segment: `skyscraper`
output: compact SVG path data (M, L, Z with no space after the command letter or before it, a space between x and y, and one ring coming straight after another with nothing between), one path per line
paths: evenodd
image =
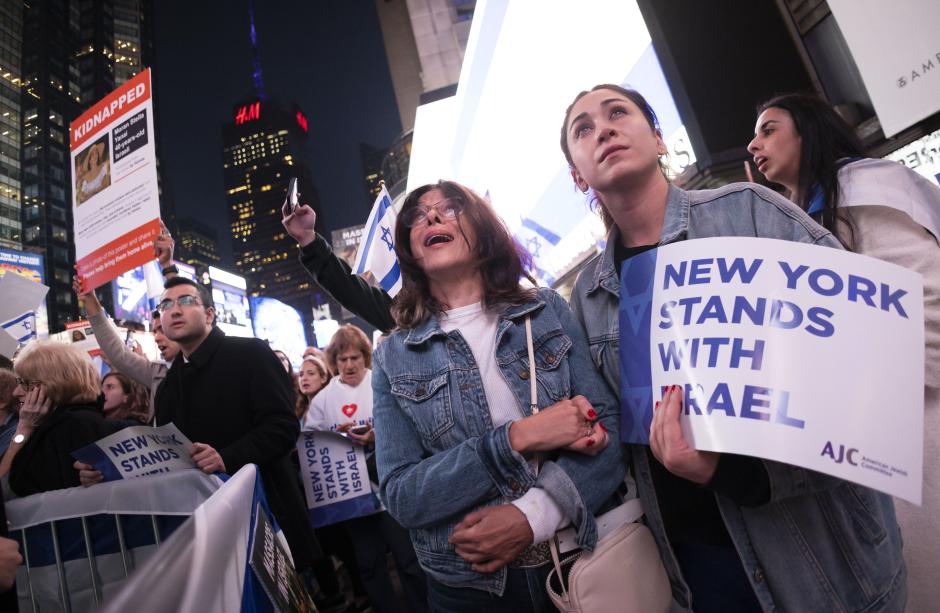
M9 1L0 3L0 76L0 247L19 249L22 245L21 216L21 160L20 156L21 60L23 2Z
M296 243L285 231L281 223L281 209L291 177L298 177L302 203L310 204L319 213L320 209L316 191L311 181L309 172L302 161L306 156L304 150L307 138L307 118L297 105L289 106L268 100L253 99L235 106L230 124L223 126L223 162L226 197L229 207L235 264L240 274L246 277L249 295L274 297L297 308L306 318L310 318L313 302L314 284L298 263ZM323 221L318 218L317 225L322 227Z
M180 260L193 266L207 268L211 266L219 266L221 259L218 253L218 233L207 225L191 218L178 220L178 229L176 235L176 257Z
M3 2L4 8L16 3L18 7L0 15L8 16L21 9L22 18L21 91L22 127L22 248L45 253L46 281L50 286L49 305L50 330L62 330L67 321L78 318L78 306L71 289L74 249L71 237L72 222L69 141L69 123L86 108L126 81L150 63L151 38L150 34L151 0L44 0L40 2Z

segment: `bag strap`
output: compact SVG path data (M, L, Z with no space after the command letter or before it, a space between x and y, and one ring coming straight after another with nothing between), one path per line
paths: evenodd
M537 414L539 410L537 399L537 383L534 350L530 317L527 315L525 319L525 325L529 366L530 394L530 410L533 415ZM567 588L563 577L556 531L556 533L549 541L549 545L554 567L558 575L559 581L564 599L568 600ZM536 468L536 476L538 473L538 469L540 462L537 457Z

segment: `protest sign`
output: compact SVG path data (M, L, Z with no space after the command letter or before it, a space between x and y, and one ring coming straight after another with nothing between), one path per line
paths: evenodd
M654 400L660 400L666 387L676 384L684 389L682 430L696 449L749 455L800 466L856 482L920 504L923 466L924 370L923 293L921 275L877 259L828 248L776 240L726 237L683 241L643 253L623 262L620 293L620 335L622 438L625 442L648 444Z
M101 472L106 482L168 472L196 467L189 454L193 444L171 423L160 427L136 426L125 428L96 442L72 452L73 457Z
M85 277L86 287L95 288L125 272L154 259L153 243L160 230L158 190L154 139L152 93L150 73L148 69L143 71L90 108L70 125L74 234L78 273Z
M0 248L0 278L11 273L25 278L39 284L44 284L45 276L44 255L4 248ZM45 338L49 333L46 298L43 298L42 303L36 310L35 321L35 328L38 338Z
M316 611L315 605L275 534L272 526L261 504L257 503L255 509L255 524L253 530L253 539L250 551L249 564L275 610L283 613Z
M372 491L363 448L349 439L337 433L317 431L313 432L302 432L297 444L298 455L300 459L302 476L310 518L315 527L329 525L348 519L374 513L383 509L381 504Z

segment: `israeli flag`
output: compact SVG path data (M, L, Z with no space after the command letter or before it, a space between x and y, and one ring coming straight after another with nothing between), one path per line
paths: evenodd
M529 253L532 257L533 263L533 272L540 282L550 287L556 279L543 268L543 263L548 262L548 257L552 250L561 240L560 236L543 225L530 218L523 218L521 226L515 233L515 238Z
M4 330L20 343L24 343L33 339L37 338L35 318L35 312L29 311L0 324L0 328Z
M394 240L397 214L393 206L387 190L383 185L374 204L363 232L364 239L359 246L353 270L355 274L362 275L370 271L383 289L393 298L400 291L402 283L400 267L394 248Z

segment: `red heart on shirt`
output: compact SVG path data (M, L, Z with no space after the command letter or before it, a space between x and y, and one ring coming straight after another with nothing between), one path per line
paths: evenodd
M357 404L350 404L342 406L342 410L343 414L350 418L354 415L357 410Z

